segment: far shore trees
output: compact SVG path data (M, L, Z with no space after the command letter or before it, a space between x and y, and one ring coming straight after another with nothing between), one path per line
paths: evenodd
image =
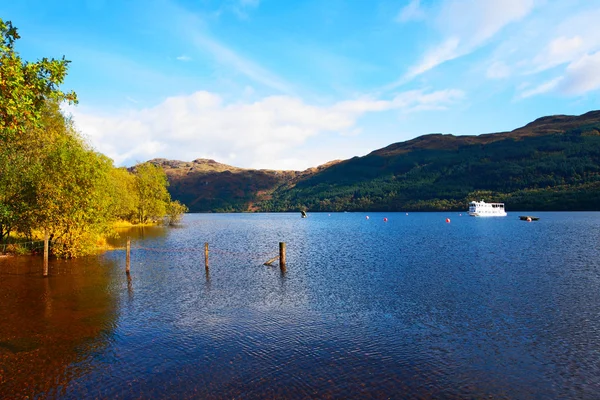
M116 221L123 220L133 223L165 222L170 224L188 209L171 200L166 188L168 183L164 172L149 164L141 164L133 168L133 173L124 168L114 168L112 160L91 148L77 131L71 119L61 111L60 106L63 102L77 103L75 92L64 93L59 88L65 78L69 61L44 58L34 63L23 61L13 46L19 35L11 22L0 19L0 242L7 239L12 233L31 240L50 235L53 253L60 257L76 257L94 252L97 242L114 233L113 226Z

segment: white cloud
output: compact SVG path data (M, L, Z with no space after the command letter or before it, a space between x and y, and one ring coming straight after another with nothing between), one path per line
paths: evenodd
M586 54L577 60L568 65L565 72L565 76L560 86L560 91L568 95L580 95L590 91L600 89L600 51L595 53L590 55Z
M445 62L453 59L461 55L459 49L460 39L456 37L450 37L436 47L427 52L419 63L409 69L404 78L405 80L409 80Z
M424 18L425 14L424 10L420 7L420 0L411 0L409 4L402 8L396 17L396 21L401 22L406 22L416 20L420 20Z
M162 11L164 15L165 23L168 27L173 28L178 35L178 40L184 41L188 47L192 47L200 54L206 53L210 56L224 69L228 69L235 74L240 74L277 92L289 94L293 92L292 85L226 44L218 40L209 32L203 19L198 15L183 8L174 2L167 0ZM246 0L239 3L233 3L233 8L237 10L241 7L258 7L259 1ZM169 34L173 32L168 30Z
M275 75L250 60L243 57L224 45L208 36L197 31L191 30L189 36L193 44L197 46L200 50L204 50L210 53L222 64L234 69L238 72L257 82L277 91L288 94L293 92L291 85Z
M501 79L509 77L511 73L510 67L503 62L497 61L491 64L488 68L486 72L486 77L493 79Z
M597 21L600 20L600 7L595 10L589 10L575 15L565 19L559 23L549 25L540 35L539 41L547 43L539 48L541 49L530 62L531 66L531 73L537 73L554 67L563 64L571 63L585 55L600 49L600 31L597 27Z
M428 110L442 109L464 97L463 92L451 89L435 92L420 90L401 93L390 100L363 98L340 102L327 106L309 105L299 98L288 96L270 96L254 102L225 102L218 94L202 91L186 96L170 97L156 107L105 115L92 110L70 108L77 126L97 150L114 159L117 164L128 164L157 157L186 160L204 157L245 167L259 167L303 169L314 165L314 160L300 156L298 148L312 138L332 133L350 136L360 134L358 120L364 113L396 110L406 113Z
M563 77L558 77L543 83L533 88L522 92L519 97L523 99L541 94L547 93L553 90L558 87L559 83L562 81Z
M600 89L600 74L597 72L600 71L600 51L592 54L585 54L568 65L563 72L562 75L541 84L531 89L525 90L518 96L521 98L526 98L545 93L555 92L570 96L577 96L582 95L588 92Z
M186 55L182 55L175 58L177 59L177 60L186 62L187 61L191 61L191 57L190 57Z
M528 20L510 31L510 35L499 45L487 67L486 76L490 79L527 77L530 82L532 77L553 68L553 76L564 78L559 85L549 88L549 82L544 82L536 88L522 93L530 96L543 93L537 89L547 92L554 90L564 94L573 95L580 94L595 88L593 75L583 71L586 64L593 63L593 55L600 50L600 31L597 27L597 22L600 18L600 7L591 3L585 3L587 9L579 9L575 12L564 3L548 3Z
M457 35L463 39L466 46L474 48L492 37L510 23L520 20L532 11L535 5L534 0L451 0L445 2L437 18L437 24L443 34L448 35Z
M407 81L432 69L443 63L471 53L487 43L499 32L508 25L523 18L532 11L535 5L534 0L449 0L440 8L435 19L435 24L443 38L440 43L434 46L425 53L419 62L409 68L403 79L399 80L395 86Z

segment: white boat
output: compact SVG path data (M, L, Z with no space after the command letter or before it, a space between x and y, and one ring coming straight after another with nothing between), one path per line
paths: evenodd
M468 212L470 216L484 217L507 216L507 214L504 207L504 203L486 203L482 200L481 202L473 201L469 203L469 212Z

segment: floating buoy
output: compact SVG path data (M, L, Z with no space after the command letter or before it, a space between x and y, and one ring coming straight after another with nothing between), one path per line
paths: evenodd
M382 221L387 222L388 220L388 218L386 217L382 219L384 220Z
M405 214L408 215L408 213Z
M451 222L449 218L446 218L446 223L450 223Z
M526 221L527 219L527 222L531 222L532 221L531 217L527 217Z
M369 216L366 216L367 221L369 218Z
M459 214L459 216L462 216L462 214Z

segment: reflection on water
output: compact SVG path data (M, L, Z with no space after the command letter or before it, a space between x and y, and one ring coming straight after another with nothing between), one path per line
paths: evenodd
M142 241L146 239L156 239L165 238L169 230L163 226L132 226L134 227L117 228L117 238L109 239L110 243L114 245L120 246L124 245L126 238L130 237L132 241ZM169 229L181 229L180 225L179 226L171 227Z
M481 219L441 214L371 214L368 221L362 213L314 214L303 220L295 214L187 215L180 229L146 228L122 233L119 246L127 236L132 237L131 276L125 275L125 255L122 249L84 260L51 263L51 278L41 279L41 259L17 258L0 260L0 394L5 397L46 396L109 398L390 398L599 398L600 378L600 213L540 213L539 223L524 223L514 216L496 219ZM277 254L279 241L287 242L287 272L262 264ZM204 242L210 243L210 269L204 268Z
M67 262L54 262L51 269L52 277L43 279L41 258L13 257L2 261L0 277L0 394L5 398L19 398L34 397L42 392L55 397L64 394L64 389L75 380L89 373L91 366L90 357L106 349L116 322L118 308L114 294L109 288L111 283L112 263L94 258Z

